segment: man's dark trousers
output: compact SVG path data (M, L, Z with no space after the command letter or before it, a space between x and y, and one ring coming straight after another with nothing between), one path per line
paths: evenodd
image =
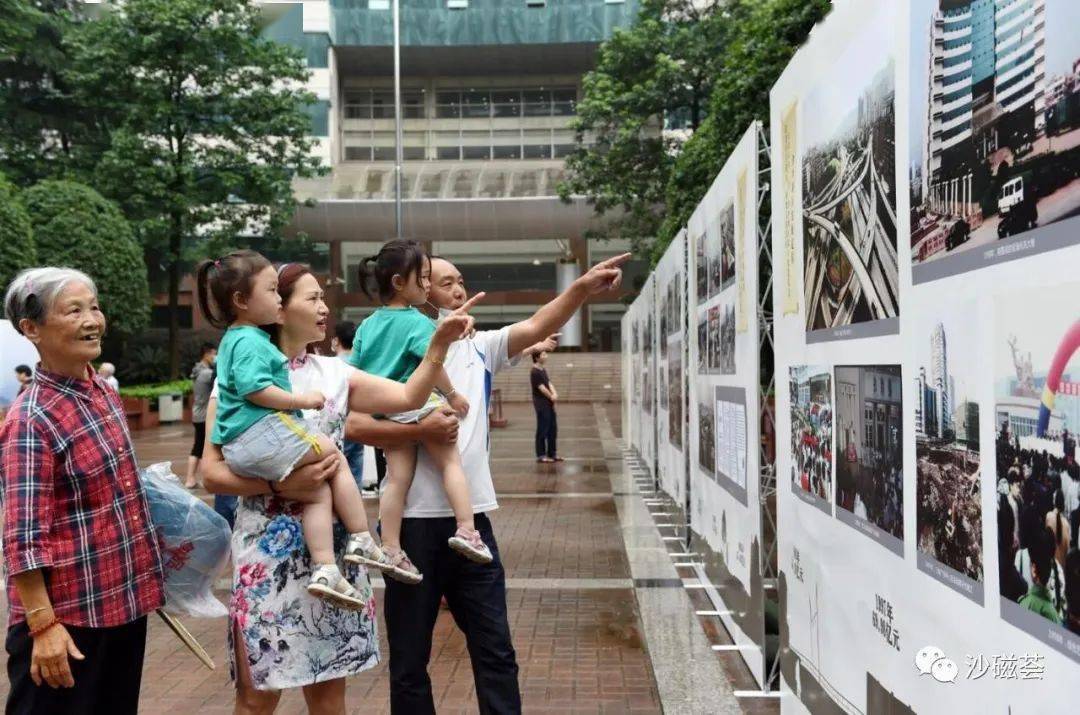
M556 444L557 434L557 419L554 407L549 401L535 400L534 405L536 413L537 425L535 443L536 458L545 457L553 458L557 456L557 448Z
M455 518L405 518L402 525L402 546L425 577L419 585L405 585L387 578L384 610L390 651L391 711L400 715L435 713L431 683L427 670L431 652L433 630L439 611L441 596L445 596L453 618L466 637L472 665L480 713L521 713L517 665L507 618L505 575L490 522L484 514L475 516L475 525L494 558L492 563L484 565L473 563L449 549L447 542L456 530Z

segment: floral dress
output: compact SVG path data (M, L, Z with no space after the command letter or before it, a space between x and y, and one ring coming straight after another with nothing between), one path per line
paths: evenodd
M231 675L236 678L234 635L239 633L254 687L261 690L278 690L299 687L354 675L379 663L374 594L365 568L340 562L346 535L340 524L335 524L335 548L339 556L339 568L366 600L366 607L358 613L338 608L310 595L306 589L312 567L301 529L302 504L267 495L239 499L232 541L234 576L230 609L229 654ZM348 407L348 379L354 369L338 358L309 355L290 361L290 378L294 393L319 390L327 397L322 412L305 411L304 417L316 422L320 430L341 446Z

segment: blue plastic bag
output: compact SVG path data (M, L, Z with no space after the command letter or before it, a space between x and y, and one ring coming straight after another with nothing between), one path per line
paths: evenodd
M164 565L166 597L165 610L172 614L199 617L219 617L227 615L227 607L213 595L212 589L229 556L231 531L226 520L205 503L181 485L168 462L153 465L142 471L141 476Z

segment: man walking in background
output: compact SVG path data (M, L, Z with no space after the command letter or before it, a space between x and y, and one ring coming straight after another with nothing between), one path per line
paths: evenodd
M546 371L547 351L537 351L532 354L533 366L530 375L532 398L537 420L535 443L537 461L541 463L562 462L562 458L558 457L556 444L557 432L557 419L555 410L558 394Z

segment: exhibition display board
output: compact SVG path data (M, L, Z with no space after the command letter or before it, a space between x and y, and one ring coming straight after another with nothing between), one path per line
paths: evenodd
M687 334L685 297L686 273L686 231L682 230L673 240L657 264L653 276L655 280L654 323L657 327L657 447L657 485L674 503L674 507L682 517L686 517L686 504L689 487L687 480L686 399L686 338Z
M654 295L655 277L650 275L635 300L626 311L625 325L629 326L630 356L628 367L630 379L624 382L624 401L630 405L629 420L624 427L625 441L637 454L646 467L651 477L656 478L656 436L657 414L656 399L655 320Z
M757 305L758 285L758 123L751 125L691 217L687 231L689 327L689 442L692 552L699 554L700 575L739 651L760 686L765 680L759 450L759 377Z
M771 117L779 583L782 708L785 712L1073 712L1070 693L1080 674L1080 553L1076 550L1080 479L1074 434L1080 426L1080 317L1072 302L1080 292L1080 94L1080 4L1073 0L838 0L771 90Z

